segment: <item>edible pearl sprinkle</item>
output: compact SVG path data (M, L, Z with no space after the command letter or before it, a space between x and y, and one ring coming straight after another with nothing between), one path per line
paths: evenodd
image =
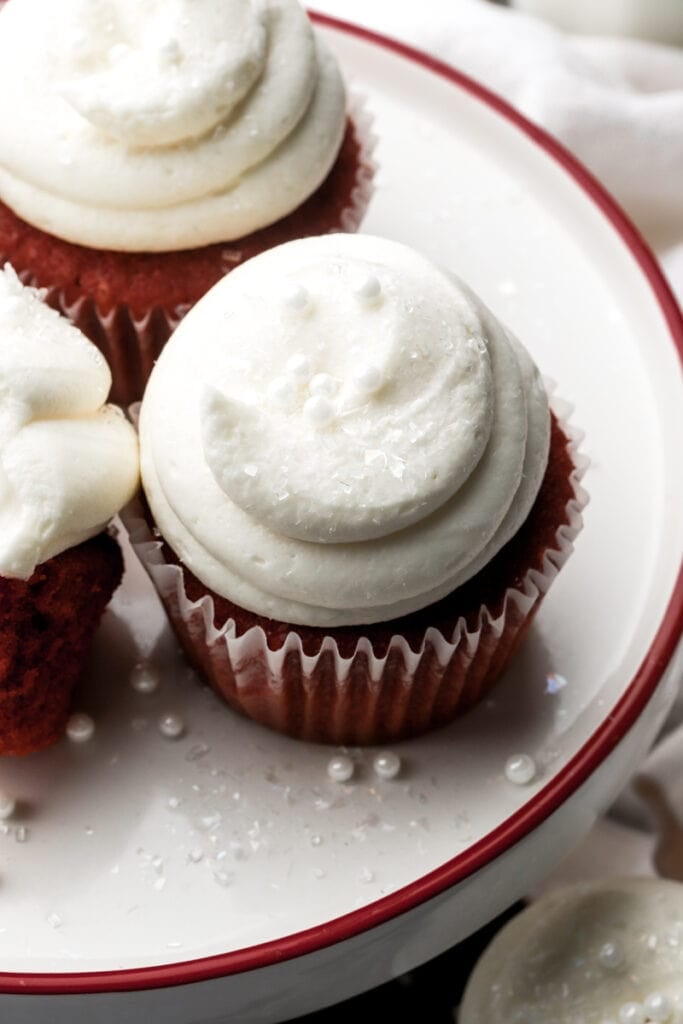
M311 376L311 367L310 362L306 356L300 353L297 353L290 357L286 364L286 369L289 374L302 381L308 381Z
M294 284L285 291L284 297L284 302L287 307L293 310L302 311L308 307L310 300L308 291L302 286L298 284Z
M321 395L331 397L335 395L338 388L338 384L334 377L329 374L324 373L320 373L313 376L309 384L309 390L312 395Z
M16 808L16 803L14 799L5 793L0 792L0 819L7 819L12 816Z
M508 780L513 783L519 785L524 785L532 781L536 773L536 766L534 760L529 755L523 754L515 754L508 758L505 765L505 774Z
M379 389L382 383L382 375L380 369L373 365L367 365L361 367L356 373L353 380L356 390L365 395L371 394Z
M389 751L385 751L376 755L373 759L373 769L376 775L381 779L390 780L396 778L400 771L401 767L401 762L400 758L396 753Z
M162 716L159 720L158 726L161 734L165 737L171 739L179 738L183 733L185 729L184 723L180 715L169 713Z
M93 719L89 715L82 713L77 713L70 716L67 722L66 731L67 738L71 741L77 743L84 743L89 741L94 734L95 726Z
M327 773L330 779L336 782L345 782L351 779L354 773L354 765L352 759L346 755L336 755L329 760L327 767Z
M643 1004L647 1016L651 1021L658 1022L664 1022L669 1021L673 1013L674 1008L672 1003L664 994L657 992L653 992L646 997Z
M317 428L321 428L326 426L332 422L335 417L335 412L334 407L330 401L322 395L313 395L305 402L303 412L305 417L309 424Z
M621 964L623 957L620 946L616 942L610 941L603 944L598 954L599 961L605 968L612 969L617 967Z
M131 687L137 692L143 694L151 694L157 690L160 682L160 674L158 669L152 663L145 661L140 661L134 665L131 671L129 679Z
M373 275L368 275L358 280L353 289L356 298L362 303L371 303L377 300L381 294L381 285L377 277Z
M287 408L293 404L296 398L296 389L294 384L290 377L284 376L278 376L271 381L267 388L267 394L270 400L275 404L283 408Z
M636 1002L630 1002L622 1005L619 1010L618 1017L620 1024L645 1024L646 1020L645 1010L641 1004Z

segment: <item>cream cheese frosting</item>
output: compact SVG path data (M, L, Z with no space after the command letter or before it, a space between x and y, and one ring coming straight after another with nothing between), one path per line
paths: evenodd
M0 10L0 198L29 223L67 240L90 246L127 251L165 251L233 240L279 219L301 204L325 178L339 150L345 125L345 92L337 65L296 0L77 0L8 0Z
M683 1023L683 886L677 882L647 878L628 878L573 886L548 894L517 916L496 936L476 966L465 992L458 1017L458 1024L593 1024L643 1024L651 1022Z
M337 234L291 242L261 254L230 273L193 308L169 341L154 369L143 400L139 425L143 484L159 530L189 568L213 591L256 613L288 622L327 626L383 621L430 604L475 575L516 532L531 508L545 470L549 444L549 409L540 375L526 350L463 283L400 243L370 236Z
M37 565L100 532L114 515L135 493L138 483L138 454L136 433L119 408L105 404L111 384L111 373L102 355L73 325L43 303L39 292L23 286L10 266L0 272L0 576L29 579Z

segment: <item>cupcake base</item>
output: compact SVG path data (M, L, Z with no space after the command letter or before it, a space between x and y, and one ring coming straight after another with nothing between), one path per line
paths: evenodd
M374 143L367 114L359 101L353 104L340 152L325 181L303 204L278 222L237 240L188 250L159 253L130 253L94 249L64 241L26 223L0 201L0 266L9 261L24 283L46 290L45 301L68 317L99 347L112 369L113 385L110 399L125 406L142 397L146 381L163 346L185 313L225 274L258 253L292 239L336 231L354 232L361 222L371 194L374 169L372 154Z
M529 517L515 536L478 575L440 601L416 613L384 623L333 629L294 626L257 616L208 591L163 541L155 540L149 513L139 507L123 514L135 548L155 584L181 644L190 661L232 708L271 728L297 738L322 743L361 745L393 742L433 730L454 720L482 699L509 664L527 632L550 585L571 552L586 497L578 483L584 467L575 456L575 441L553 416L550 459L541 489Z
M104 533L53 558L39 567L28 581L0 578L0 756L31 753L55 743L64 733L74 688L81 675L93 635L106 606L123 575L123 560L119 546L111 535Z

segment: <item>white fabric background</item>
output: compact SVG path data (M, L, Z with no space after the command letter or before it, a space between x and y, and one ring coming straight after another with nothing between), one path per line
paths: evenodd
M454 65L499 93L531 119L559 138L602 182L636 224L657 255L679 301L683 301L683 49L621 37L570 35L535 17L481 0L314 0L313 8L395 37ZM645 804L631 785L610 813L544 886L572 879L630 873L649 874L662 859L662 833L665 850L680 843L680 866L683 873L683 831L664 808ZM656 780L668 805L683 820L683 704L680 700L667 725L666 738L660 740L640 772Z

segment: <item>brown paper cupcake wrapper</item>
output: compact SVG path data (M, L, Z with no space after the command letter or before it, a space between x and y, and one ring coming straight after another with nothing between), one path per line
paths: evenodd
M113 381L111 400L125 406L142 397L145 385L155 362L169 337L191 307L192 303L177 304L170 307L154 306L141 315L136 314L123 302L106 313L92 296L82 295L75 298L73 285L68 288L41 286L38 277L26 269L16 268L24 284L41 287L48 304L68 317L96 344L110 365ZM372 130L372 118L367 109L363 97L351 96L348 103L348 115L353 124L355 138L360 147L357 159L356 180L350 191L348 204L340 210L333 224L329 224L326 231L355 232L363 219L373 191L373 182L376 166L373 155L377 139ZM260 249L251 244L246 254L240 251L239 240L223 245L221 255L221 267L223 275L271 244L266 237Z
M213 598L208 594L195 602L187 596L183 569L165 562L161 543L150 529L141 506L130 506L124 516L132 544L154 584L187 656L230 706L266 726L297 738L318 742L355 745L383 743L414 736L450 722L480 701L510 662L527 631L546 592L573 549L573 542L582 525L582 510L588 499L579 482L588 462L576 453L580 435L562 425L574 466L570 480L574 493L566 507L564 523L556 530L555 543L544 554L541 571L529 570L518 586L508 588L495 609L484 605L471 623L460 617L448 637L434 627L427 628L417 651L401 636L395 634L380 657L367 637L360 636L352 656L343 656L333 635L325 636L317 654L308 656L294 625L279 648L271 649L265 630L259 624L238 635L232 618L217 625ZM556 415L566 414L569 408L553 405Z

